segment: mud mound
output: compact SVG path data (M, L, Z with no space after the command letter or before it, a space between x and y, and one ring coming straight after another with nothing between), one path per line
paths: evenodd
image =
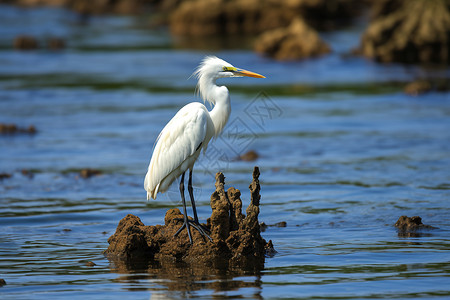
M431 83L429 81L425 80L417 80L407 84L404 88L404 92L412 96L417 96L425 93L431 91L432 87Z
M32 135L37 133L37 131L34 125L30 125L29 127L25 128L20 127L15 124L8 124L0 123L0 135L9 135L24 134L28 134Z
M444 0L428 1L430 0L391 0L389 1L382 1L380 6L375 13L375 18L371 23L362 38L360 51L363 55L381 62L424 63L439 63L450 64L450 13L448 7L448 3Z
M422 218L419 216L408 217L406 216L402 216L401 215L395 224L395 228L396 226L399 230L406 231L414 231L422 229L434 229L435 227L428 225L423 224L422 222Z
M15 38L13 44L15 49L26 50L33 50L38 48L39 46L39 44L36 38L31 36L25 35L20 35Z
M94 169L88 168L84 168L86 169L82 169L79 173L81 177L87 179L85 178L90 178L94 176L97 176L102 174L102 171Z
M288 28L279 28L263 33L255 42L255 50L260 53L274 58L280 60L293 60L302 59L319 56L331 52L330 47L321 39L316 31L310 27L301 19L297 17Z
M133 215L128 215L120 221L115 233L108 240L109 246L105 253L108 258L126 260L139 260L145 258L158 261L170 261L194 264L207 263L213 266L225 265L230 266L252 266L258 268L263 265L266 252L274 251L271 242L267 243L260 235L260 227L258 219L260 197L259 170L256 166L253 172L253 180L250 185L251 201L246 211L247 216L242 214L242 202L240 198L240 191L232 187L225 191L224 186L224 176L221 172L216 174L215 192L211 196L212 215L204 226L210 230L212 242L203 238L196 230L191 230L193 241L191 246L186 230L175 237L174 235L183 223L183 216L178 209L171 209L166 212L165 225L145 226L139 218Z
M430 78L426 79L419 79L409 83L405 85L404 90L405 93L412 96L418 96L424 94L428 92L446 92L450 90L450 79L442 78Z

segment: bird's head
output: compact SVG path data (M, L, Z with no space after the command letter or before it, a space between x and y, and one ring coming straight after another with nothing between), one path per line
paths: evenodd
M204 101L207 101L214 105L218 99L218 96L214 94L215 88L215 81L220 78L235 77L243 77L243 76L259 78L266 78L259 74L249 71L237 68L225 61L214 56L208 56L203 59L201 63L193 75L198 78L197 90L200 94ZM227 96L228 98L228 91Z
M264 76L256 73L235 67L229 63L221 59L214 56L206 56L203 60L198 68L194 74L199 80L208 78L214 80L221 78L236 77L241 77L245 76L248 77L261 78L265 78Z

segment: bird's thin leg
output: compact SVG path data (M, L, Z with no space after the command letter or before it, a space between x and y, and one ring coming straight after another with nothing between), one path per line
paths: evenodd
M212 241L211 237L206 233L209 233L209 230L199 223L196 207L193 193L192 180L192 169L190 169L188 183L188 190L190 197L194 216L194 220L195 226L193 223L192 226L194 227L204 236L205 236L211 241Z
M190 197L191 202L194 216L194 219L196 223L199 223L197 213L196 207L193 194L192 179L192 170L190 170L189 175L188 186L188 190Z
M180 184L180 192L183 204L184 214L184 222L182 226L178 229L174 236L177 236L181 231L183 229L186 227L191 245L193 243L191 234L190 230L190 226L187 215L187 210L185 201L184 190L184 181L185 173L183 173L181 177Z

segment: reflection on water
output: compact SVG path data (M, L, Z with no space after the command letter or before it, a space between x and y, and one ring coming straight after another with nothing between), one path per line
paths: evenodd
M206 290L211 293L211 297L223 295L225 292L228 294L241 289L246 289L250 291L249 295L254 299L264 299L261 295L261 270L239 268L230 269L225 265L220 266L218 265L188 264L180 262L168 261L158 261L134 260L130 262L125 260L111 259L110 264L111 271L121 275L114 280L120 283L125 284L130 290L134 290L133 284L144 281L149 283L148 290L152 292L151 299L180 299L189 298L195 295L197 291Z

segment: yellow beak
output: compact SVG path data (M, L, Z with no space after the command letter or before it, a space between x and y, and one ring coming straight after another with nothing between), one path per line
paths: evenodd
M234 71L235 74L239 76L253 77L256 78L266 78L265 76L249 71L241 69L236 69L236 71Z

